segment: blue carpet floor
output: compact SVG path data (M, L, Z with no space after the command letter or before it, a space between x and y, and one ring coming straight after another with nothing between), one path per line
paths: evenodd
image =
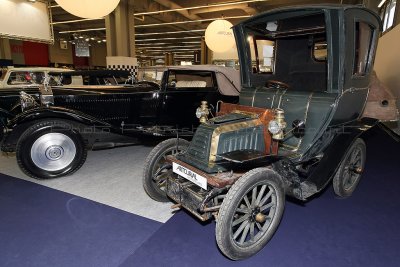
M55 267L94 266L98 267L105 266L118 266L158 229L163 224L91 201L29 182L6 176L1 174L0 179L0 266L20 267L38 266L43 267L48 266Z
M148 240L127 259L122 266L274 266L400 266L400 144L394 141L384 133L374 130L368 138L367 142L368 152L366 169L361 182L351 198L343 199L336 198L331 187L309 202L302 204L288 201L282 221L274 237L260 253L249 259L238 262L230 261L220 253L215 242L215 222L203 225L183 211L177 214L165 224Z
M230 261L221 254L216 246L214 233L215 223L202 224L184 211L179 212L163 225L152 221L74 196L9 177L0 177L0 266L176 266L400 266L400 145L384 133L374 129L367 138L367 164L363 178L353 196L347 199L336 198L331 187L309 202L299 203L288 200L283 219L274 237L262 251L250 259L237 262Z

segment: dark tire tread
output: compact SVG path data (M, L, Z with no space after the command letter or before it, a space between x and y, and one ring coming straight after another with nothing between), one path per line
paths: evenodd
M159 155L169 148L176 147L176 143L177 139L175 138L165 140L156 146L155 146L146 158L144 165L142 177L142 182L144 190L148 194L150 198L159 202L170 202L166 194L162 195L157 191L154 188L152 181L151 172L154 165L158 162L155 162ZM186 150L190 142L184 139L179 139L178 146L178 151L182 146L182 150Z
M19 155L24 152L20 150L23 141L27 139L35 131L48 126L56 124L62 126L66 126L70 129L71 123L60 120L43 120L39 121L26 129L22 134L18 140L16 148L16 155L17 163L22 172L28 176L35 179L39 180L43 180L51 178L55 178L59 177L73 174L81 168L85 162L87 158L87 150L82 139L81 141L84 149L78 153L82 153L82 159L79 164L69 171L68 172L56 177L40 177L33 174L30 170L26 168L22 161L21 157Z
M278 226L280 222L281 218L279 218L270 236L266 238L265 244L260 243L255 246L252 252L239 255L234 251L232 249L229 244L225 244L224 237L224 233L230 232L229 226L230 228L230 224L224 223L224 217L228 216L230 206L233 201L235 201L239 190L241 190L251 180L253 176L259 173L264 172L267 174L266 179L270 179L274 181L277 185L281 191L282 210L278 211L278 216L282 217L283 212L285 204L284 193L283 185L281 179L277 178L277 174L272 170L268 168L258 168L250 170L246 173L237 181L233 185L228 192L218 213L216 225L216 241L220 249L224 255L233 260L238 260L246 258L256 253L264 247L267 242L271 239Z

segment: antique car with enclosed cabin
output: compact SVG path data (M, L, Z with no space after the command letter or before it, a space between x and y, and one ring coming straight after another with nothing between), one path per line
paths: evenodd
M164 67L163 70L147 70L148 75L159 79L138 81L121 84L84 85L70 82L78 73L74 72L70 73L69 85L61 84L69 79L66 74L54 84L49 77L43 86L13 88L13 90L0 90L0 131L2 139L1 148L2 152L16 152L17 161L21 169L28 175L35 178L54 178L73 173L81 167L86 159L87 149L108 147L135 142L142 136L192 136L199 123L193 111L206 99L210 105L216 107L218 101L237 103L240 86L239 71L231 68L212 66L179 66L175 67Z
M381 26L380 18L373 12L360 6L334 5L300 6L275 9L253 17L233 27L240 61L242 87L238 104L220 103L216 117L209 118L205 108L199 108L196 112L202 123L197 129L190 143L181 139L169 139L156 146L147 158L143 173L143 186L148 195L157 201L176 201L175 208L182 207L202 221L216 218L216 241L222 253L232 260L244 259L260 251L270 240L277 229L285 209L285 195L304 202L332 183L337 196L348 197L353 193L363 173L366 159L366 145L363 139L364 133L379 123L379 119L396 119L397 111L380 97L388 95L375 93L372 105L367 105L373 90L382 90L379 86L371 87L374 57Z

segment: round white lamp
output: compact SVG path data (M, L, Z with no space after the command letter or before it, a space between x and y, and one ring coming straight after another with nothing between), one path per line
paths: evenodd
M212 51L217 52L224 52L230 50L234 46L235 42L232 29L231 30L232 25L228 20L218 19L209 24L205 32L205 41L207 45Z
M86 18L95 19L103 17L107 15L113 11L117 6L120 0L78 0L80 1L74 0L55 0L65 11L79 17Z

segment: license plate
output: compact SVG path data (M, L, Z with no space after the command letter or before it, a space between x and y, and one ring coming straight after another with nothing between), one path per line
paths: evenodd
M204 177L174 162L173 163L173 172L181 176L195 184L204 189L207 190L207 179Z

